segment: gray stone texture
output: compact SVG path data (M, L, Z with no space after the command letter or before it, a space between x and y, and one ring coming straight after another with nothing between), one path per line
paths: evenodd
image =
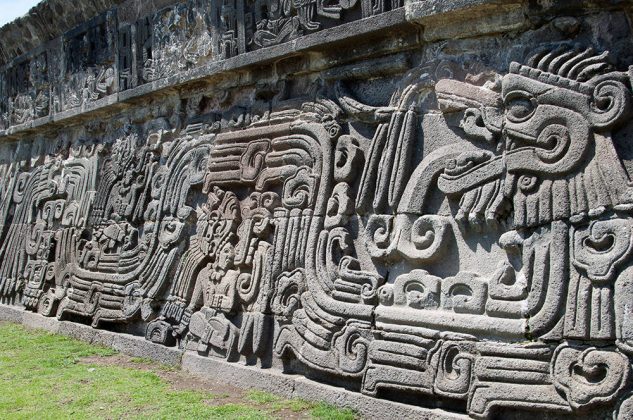
M6 318L182 367L195 374L219 375L229 382L353 407L367 416L509 418L632 418L633 296L633 146L633 44L630 1L429 0L287 1L268 0L78 1L72 13L64 0L41 2L29 15L0 29L0 296Z

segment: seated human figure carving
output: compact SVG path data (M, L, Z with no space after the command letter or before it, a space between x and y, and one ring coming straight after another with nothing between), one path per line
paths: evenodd
M211 347L229 357L234 346L238 330L227 318L226 314L234 312L236 300L236 286L240 271L234 266L235 254L235 248L231 241L234 235L230 235L226 242L220 246L215 258L199 275L188 311L192 314L189 323L189 339L198 341L197 351L206 353Z

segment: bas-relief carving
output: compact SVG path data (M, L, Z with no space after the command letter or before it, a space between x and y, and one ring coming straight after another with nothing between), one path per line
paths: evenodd
M18 58L0 70L0 128L5 129L13 126L25 124L37 119L85 105L117 92L116 73L114 35L116 17L113 12L107 12L97 17L57 39L32 52Z
M189 0L157 11L132 23L118 22L117 8L104 13L65 34L37 57L20 59L0 69L0 129L23 124L38 118L83 107L117 92L186 72L211 61L225 60L250 51L283 43L313 32L347 22L380 14L403 6L403 1L343 0L330 1L316 0L299 1L291 0Z
M345 18L345 13L362 7L361 17L368 17L401 7L401 2L377 2L339 1L327 2L320 0L301 1L283 0L225 0L214 2L191 0L153 14L153 19L147 17L136 23L135 30L142 36L137 40L136 55L142 66L140 83L160 79L202 64L209 61L227 59L249 51L280 44L321 29L351 20Z
M2 99L0 103L0 128L7 128L11 126L25 124L35 119L49 115L50 102L49 58L46 50L23 58L17 62L0 76L0 92Z
M621 284L628 282L621 265L630 253L630 185L611 140L612 131L630 119L630 81L628 73L612 71L604 54L562 48L536 55L525 65L512 63L509 73L487 86L474 86L454 80L439 80L434 88L442 113L461 115L460 128L466 143L436 149L419 164L401 191L399 182L404 160L410 156L408 139L385 134L371 142L374 165L364 169L375 179L373 209L366 226L368 247L374 261L419 262L425 270L406 270L380 290L380 303L375 310L376 328L383 335L415 332L429 341L403 351L408 336L375 339L373 346L389 348L389 358L370 356L362 388L374 394L380 387L410 388L447 396L468 396L469 414L486 417L495 406L547 407L566 411L588 407L615 397L627 381L629 366L621 316L617 311ZM429 274L429 267L448 250L459 248L469 231L498 235L498 245L507 254L492 271L482 272L461 269L453 276L442 278ZM446 195L450 216L427 215L429 189L435 186ZM425 355L426 366L416 359L417 377L391 362L393 352L407 358L415 350ZM562 342L559 346L494 346L482 339L519 342L525 338L541 343ZM575 341L613 345L608 349L579 344ZM441 339L441 335L451 330L451 338ZM537 371L544 380L534 380ZM383 208L391 214L377 214ZM405 130L407 118L400 119Z
M71 31L64 36L63 43L63 61L60 71L60 80L55 84L54 95L54 101L55 113L83 106L117 92L117 72L115 56L116 46L116 14L112 12L107 12L87 22L82 26Z
M142 323L148 340L231 361L267 364L269 359L296 360L306 369L371 395L415 394L422 404L457 400L472 417L487 418L502 409L525 409L584 415L606 407L624 419L631 415L630 358L633 345L631 318L632 189L612 138L631 122L631 73L612 67L607 53L561 45L539 53L477 83L430 77L426 68L415 69L400 82L389 103L379 107L363 104L339 81L330 100L322 94L296 108L269 111L260 116L237 117L175 129L164 119L123 127L112 141L79 139L68 144L35 140L2 145L0 228L0 297L46 315L106 326L116 323ZM363 122L373 135L362 135L351 127Z

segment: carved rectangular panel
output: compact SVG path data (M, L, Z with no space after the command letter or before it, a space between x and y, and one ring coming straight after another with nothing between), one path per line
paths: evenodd
M135 80L134 55L133 29L131 25L126 25L126 26L118 29L118 61L119 83L120 90L125 90L135 86Z
M63 56L64 64L59 89L58 100L61 111L83 106L116 92L118 82L117 78L116 53L117 44L116 27L116 14L113 10L96 17L77 28L65 34L63 40Z

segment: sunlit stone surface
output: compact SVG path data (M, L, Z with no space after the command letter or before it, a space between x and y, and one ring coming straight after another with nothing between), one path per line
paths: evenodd
M0 28L0 301L46 316L144 336L147 340L194 354L296 375L380 398L476 418L633 418L630 359L633 355L633 150L631 5L616 1L287 0L93 1L46 0L24 18Z

